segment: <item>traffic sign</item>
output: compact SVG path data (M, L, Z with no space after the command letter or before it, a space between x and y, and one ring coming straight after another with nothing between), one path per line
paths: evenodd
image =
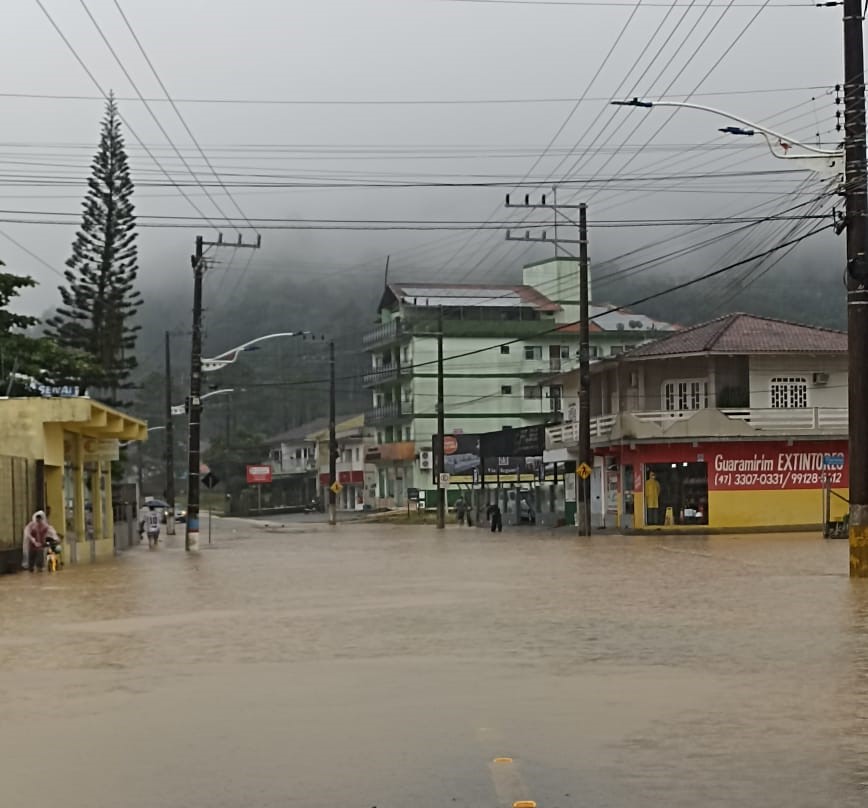
M342 491L343 487L339 481L335 481L330 487L330 489L333 493L337 495Z
M439 476L439 487L442 489L446 489L449 487L450 477L450 473L441 473Z
M213 489L219 482L219 478L211 472L209 470L201 479L202 484L206 486L209 489Z
M581 463L578 467L576 472L579 477L584 480L591 476L592 472L592 468L586 463Z

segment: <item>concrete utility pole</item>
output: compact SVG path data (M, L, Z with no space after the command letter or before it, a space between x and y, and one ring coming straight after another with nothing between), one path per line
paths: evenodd
M200 468L201 413L202 409L201 387L202 379L202 345L203 281L206 268L204 253L204 246L217 247L230 246L236 249L243 248L259 249L262 237L257 237L257 242L250 244L243 243L240 234L236 243L223 241L222 233L215 242L205 242L202 236L196 236L195 253L191 258L194 276L193 326L192 331L190 392L188 402L189 415L188 430L188 496L185 541L185 550L190 551L198 550L199 534Z
M868 262L866 258L866 215L868 211L868 173L866 169L866 114L863 39L862 0L844 0L844 39L845 169L847 292L849 346L849 471L850 495L849 538L851 577L868 577Z
M174 462L174 434L172 412L172 386L171 363L171 338L170 331L165 331L165 415L166 419L165 452L165 495L168 506L167 525L167 535L175 535L175 485Z
M560 215L569 221L568 215L562 211L579 210L579 240L560 238L556 227L554 238L549 238L544 230L540 236L526 232L523 238L513 237L508 230L506 239L527 242L554 243L558 252L563 244L579 244L579 317L580 323L579 372L579 467L580 473L577 480L577 506L576 523L579 535L591 536L591 504L590 471L594 465L590 439L590 406L591 388L589 330L589 309L590 293L587 218L587 206L584 202L577 205L557 204L556 200L548 205L544 194L539 204L530 203L529 195L525 195L523 204L514 205L506 195L506 206L530 209L551 209L557 222ZM565 464L564 474L576 474L575 464Z
M336 435L336 379L335 356L335 342L330 340L329 347L330 381L329 396L329 478L330 482L329 489L329 525L336 526L336 506L337 495L333 487L337 481L337 461L338 449Z
M579 420L579 460L584 473L579 475L577 490L578 510L577 527L580 536L591 536L591 495L590 476L586 471L593 468L593 458L590 439L590 392L591 386L590 363L589 328L589 268L587 222L587 206L583 202L579 207L579 218L580 318L580 359Z
M444 450L445 432L444 372L443 337L444 328L443 319L443 308L441 304L438 309L437 348L437 444L435 456L438 494L437 529L445 529L445 522L447 491L441 477L445 470Z
M194 275L194 291L191 360L191 371L189 403L188 442L188 495L185 540L185 551L198 550L199 526L200 456L202 338L202 300L205 265L203 250L203 238L197 235L195 243L195 253L191 258Z

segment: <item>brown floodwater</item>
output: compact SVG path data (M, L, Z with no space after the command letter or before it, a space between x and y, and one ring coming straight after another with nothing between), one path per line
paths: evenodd
M848 580L846 544L807 536L574 538L567 534L514 530L495 536L485 531L345 523L338 527L290 522L281 530L230 520L215 522L215 544L192 557L177 549L137 549L103 565L0 578L0 759L3 807L119 808L273 806L500 806L525 798L546 806L620 808L860 806L868 805L868 582Z

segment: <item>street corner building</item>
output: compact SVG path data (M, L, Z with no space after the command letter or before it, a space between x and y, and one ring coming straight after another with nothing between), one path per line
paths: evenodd
M592 364L591 409L591 440L595 458L592 480L592 515L598 525L623 529L725 531L811 528L841 521L849 508L847 335L842 332L744 314L733 314L674 333L613 358ZM579 423L571 420L548 429L547 451L577 457ZM565 395L578 395L576 380L566 383Z
M3 521L0 536L0 572L16 569L20 564L24 528L36 510L45 510L50 522L64 542L67 561L71 563L91 562L113 555L115 550L115 507L112 494L112 462L118 459L120 442L146 440L146 423L87 398L13 398L0 400L0 509Z

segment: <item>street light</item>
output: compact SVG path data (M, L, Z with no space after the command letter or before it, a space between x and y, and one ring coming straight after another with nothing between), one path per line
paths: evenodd
M774 158L800 161L808 170L838 178L838 192L845 197L845 218L835 226L838 233L846 231L846 276L849 348L848 354L849 512L850 577L868 578L868 421L865 417L868 395L868 251L866 223L868 216L868 172L866 168L866 115L863 28L863 9L861 0L843 0L844 24L844 140L841 149L828 151L799 142L739 117L710 107L682 102L651 102L638 100L611 102L617 105L649 108L663 106L691 108L716 114L741 125L724 127L722 132L748 136L758 132L764 137ZM776 140L783 153L777 153L772 138ZM802 153L789 154L794 146Z
M803 143L773 130L717 108L686 102L662 101L650 101L637 98L611 101L611 105L650 109L657 107L686 108L711 113L739 124L739 126L727 126L718 129L721 133L749 137L758 134L764 138L773 157L777 159L797 161L808 170L830 177L842 174L844 170L844 149L826 150ZM794 147L805 153L789 153Z
M200 395L202 373L216 371L234 363L241 352L253 349L258 343L282 337L306 336L311 332L305 331L283 332L261 336L210 359L201 358L201 341L198 337L198 325L194 327L193 356L189 405L188 474L188 493L185 547L188 551L198 549L199 519L199 507L201 402L206 396ZM194 294L194 311L198 305ZM197 256L200 245L202 241L197 241Z
M229 394L235 392L235 388L223 388L208 393L200 397L200 401L203 401L214 396ZM175 416L185 414L187 410L187 404L171 405L171 415ZM156 427L161 429L166 427Z
M259 343L278 338L302 336L303 337L312 335L310 331L296 331L292 332L283 332L265 335L244 343L215 357L202 359L202 372L212 372L223 368L234 363L242 352L254 350ZM203 399L208 396L202 396Z

